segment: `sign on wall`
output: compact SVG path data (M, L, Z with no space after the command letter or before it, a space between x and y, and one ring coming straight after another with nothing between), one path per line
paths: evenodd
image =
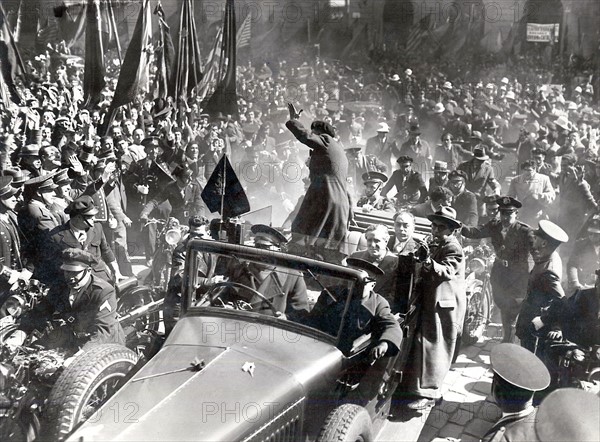
M527 42L550 42L553 36L555 44L559 41L559 24L549 24L527 23Z

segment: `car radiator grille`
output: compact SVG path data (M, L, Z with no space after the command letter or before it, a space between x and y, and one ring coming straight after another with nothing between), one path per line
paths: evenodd
M302 398L291 405L243 441L245 442L295 442L302 433L303 411L305 398Z

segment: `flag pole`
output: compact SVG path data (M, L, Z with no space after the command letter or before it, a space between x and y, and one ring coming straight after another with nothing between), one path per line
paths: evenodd
M227 155L228 154L224 153L222 159L225 158L225 161L223 161L223 180L221 188L221 220L223 223L224 219L224 202L226 190L226 186L227 180L226 182L227 159Z

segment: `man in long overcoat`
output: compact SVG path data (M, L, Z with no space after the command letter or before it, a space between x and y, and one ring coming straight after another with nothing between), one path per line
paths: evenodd
M293 105L289 103L290 119L285 125L299 141L310 148L310 184L298 213L291 226L293 246L314 247L316 252L323 254L323 258L328 261L341 263L345 250L344 243L351 215L349 195L347 190L346 179L348 168L348 161L343 148L334 138L335 132L332 126L327 123L319 121L313 122L309 131L298 121L301 111L297 111Z
M421 297L420 303L421 309L406 375L405 385L409 393L416 395L417 399L407 405L410 409L421 410L434 406L437 401L441 400L441 387L459 346L466 307L465 280L465 264L463 250L453 232L462 225L456 218L456 213L453 208L445 206L427 218L432 222L432 234L435 240L431 247L430 254L423 263L421 285L418 289Z

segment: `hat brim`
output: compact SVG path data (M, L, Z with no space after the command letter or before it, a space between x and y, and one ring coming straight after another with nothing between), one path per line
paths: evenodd
M442 222L452 229L456 229L461 228L462 224L461 222L449 217L443 215L431 214L426 217L431 221L437 220Z
M60 266L61 270L65 271L78 272L86 270L91 267L83 264L65 263Z
M491 158L487 155L485 155L480 157L474 156L473 155L473 159L479 160L481 161L485 161L490 159Z
M19 192L19 189L14 188L11 184L7 190L7 191L1 194L0 195L0 199L7 199L15 195Z

